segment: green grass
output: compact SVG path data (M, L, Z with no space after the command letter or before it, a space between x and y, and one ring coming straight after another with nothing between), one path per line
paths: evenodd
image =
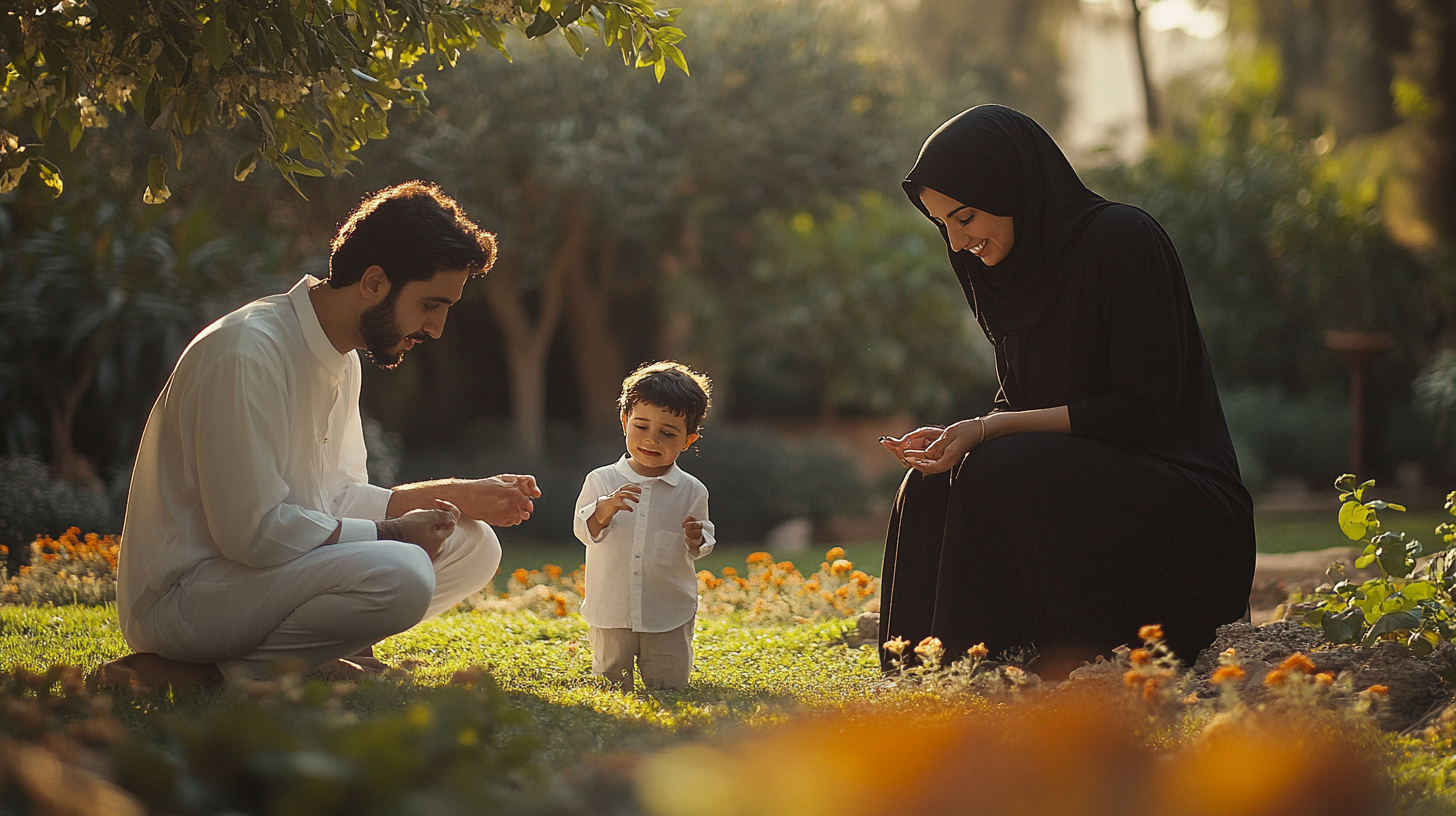
M1256 515L1256 539L1259 552L1270 553L1285 553L1355 545L1338 529L1336 507L1328 511ZM1427 510L1421 509L1403 513L1386 510L1379 513L1385 530L1405 531L1415 538L1430 543L1438 541L1433 532L1437 525L1456 520L1443 510Z
M746 626L732 617L698 622L695 669L687 691L623 694L591 676L585 623L577 614L561 619L542 619L530 614L447 613L380 644L376 652L385 662L419 661L410 695L428 695L431 688L447 683L454 672L473 666L487 666L515 705L533 714L547 759L563 762L581 754L647 749L687 732L712 732L726 725L749 725L777 721L793 711L833 708L866 699L869 685L879 674L874 649L845 647L841 638L854 624L846 619L806 625ZM58 663L77 666L89 672L102 662L127 653L113 607L0 607L0 668L39 671ZM216 706L219 694L207 692L179 696L181 708Z

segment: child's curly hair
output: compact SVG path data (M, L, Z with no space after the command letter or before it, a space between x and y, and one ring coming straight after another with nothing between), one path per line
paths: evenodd
M641 403L656 405L684 418L687 433L697 433L711 404L711 379L675 361L661 361L641 365L624 380L618 402L620 413L628 415L634 406Z

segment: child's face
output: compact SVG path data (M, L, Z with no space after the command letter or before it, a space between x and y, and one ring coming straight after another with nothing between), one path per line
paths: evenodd
M630 413L622 415L621 419L628 452L634 469L640 474L650 476L662 475L668 471L680 454L695 442L699 434L687 432L685 418L657 405L646 403L638 403L632 407Z

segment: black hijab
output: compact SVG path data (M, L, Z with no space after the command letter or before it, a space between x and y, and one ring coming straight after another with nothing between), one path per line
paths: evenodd
M943 124L927 139L916 162L903 183L907 196L921 212L930 217L919 197L920 188L927 187L977 209L1013 219L1014 246L1004 260L990 268L969 251L952 251L944 226L938 225L947 243L950 260L982 329L993 342L1035 324L1064 288L1074 270L1061 263L1064 251L1109 202L1086 188L1052 138L1031 117L1001 105L982 105L966 111Z

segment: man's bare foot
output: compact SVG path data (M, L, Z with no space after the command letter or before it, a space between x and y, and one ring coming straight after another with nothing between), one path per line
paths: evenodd
M372 658L368 658L381 668L375 668L361 664L358 660L363 658L340 658L310 672L309 676L331 681L341 681L356 680L381 675L384 670L383 664Z
M190 686L213 687L222 685L224 677L214 664L185 663L168 659L154 653L134 653L103 664L98 670L102 682L116 686L132 688L143 691L168 687Z

